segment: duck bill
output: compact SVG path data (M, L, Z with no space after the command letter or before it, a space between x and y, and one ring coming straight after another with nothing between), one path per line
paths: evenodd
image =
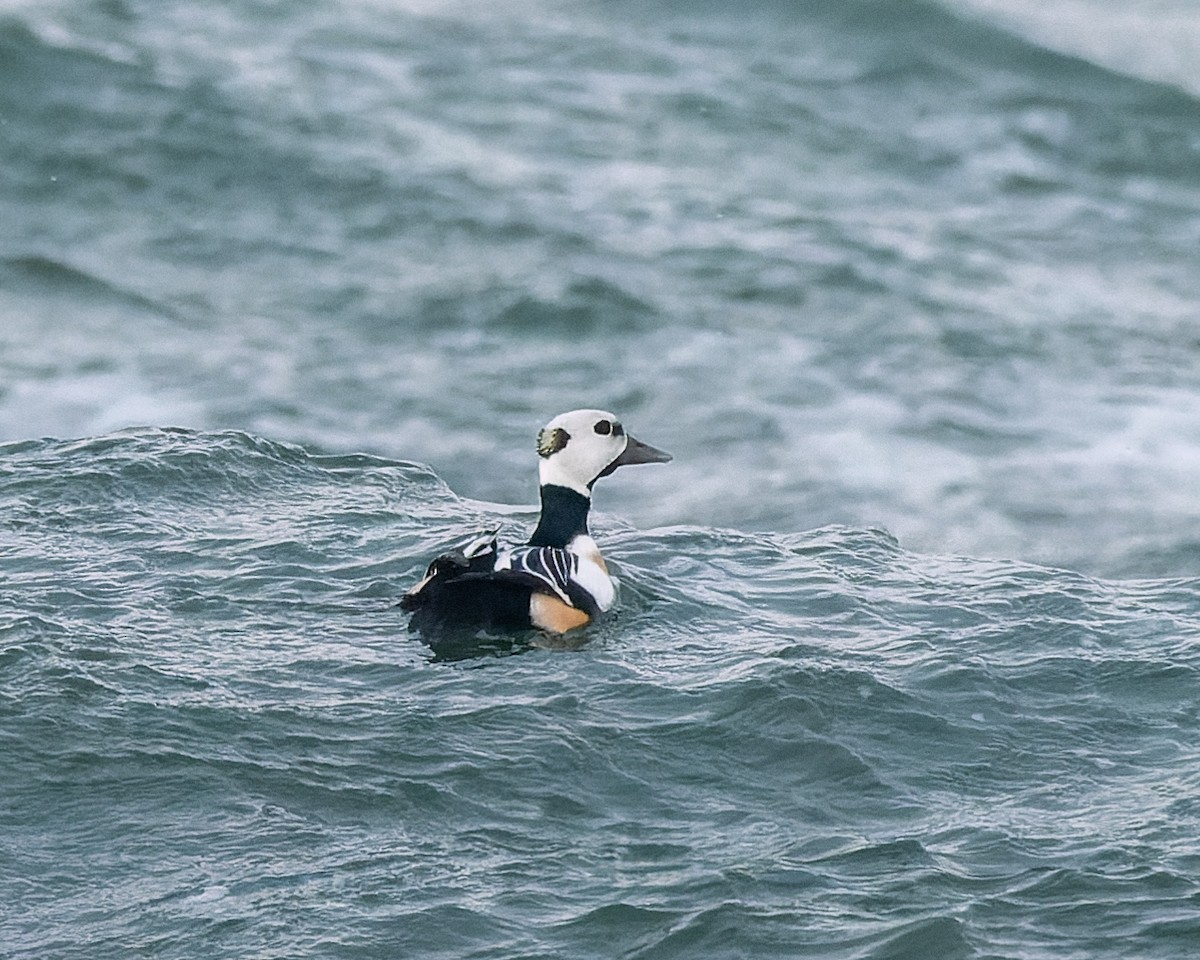
M604 477L609 475L621 466L649 463L664 463L673 460L672 455L666 452L639 441L632 436L628 436L628 441L624 450L599 476Z

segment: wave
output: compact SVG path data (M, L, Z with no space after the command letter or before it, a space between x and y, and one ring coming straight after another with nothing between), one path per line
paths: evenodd
M1031 0L945 0L947 8L974 16L1014 33L1028 42L1068 57L1081 59L1110 71L1152 83L1175 87L1194 98L1200 97L1200 72L1197 68L1196 51L1200 45L1200 21L1192 4L1186 0L1146 3L1114 3L1109 0L1077 0L1049 5Z
M200 935L214 956L243 956L266 930L285 953L382 942L422 956L574 954L603 938L629 955L743 956L745 947L851 957L1029 953L1047 935L1099 957L1112 931L1145 956L1170 956L1189 936L1180 919L1194 895L1196 691L1200 684L1200 583L1194 580L1111 582L1026 563L911 554L884 530L835 527L770 535L692 526L640 530L601 512L593 529L623 585L618 610L571 653L526 646L522 655L442 663L405 631L394 602L433 552L488 524L518 539L534 511L457 498L427 466L366 455L327 454L239 432L145 429L77 440L35 440L0 446L0 706L6 762L6 902L19 906L2 931L10 950L81 957L112 941L154 940L159 956L183 956Z
M887 47L892 56L918 62L922 57L930 67L946 54L961 63L964 57L1010 69L1032 69L1056 78L1106 75L1177 87L1195 97L1198 78L1192 52L1200 26L1189 0L1163 0L1146 3L1115 3L1110 0L1076 0L1047 6L1034 0L764 0L740 5L735 13L719 2L689 3L661 0L648 6L655 13L710 19L728 25L769 28L776 38L786 38L803 28L823 28L836 34L854 34ZM632 17L634 4L615 3Z
M1151 10L1110 6L1107 0L1076 0L1065 8L1017 0L850 0L844 3L765 0L740 7L736 18L721 5L609 4L615 14L599 25L581 13L576 24L580 49L599 47L600 62L639 54L631 74L644 76L647 89L685 69L689 49L742 56L765 81L776 73L821 90L892 85L924 100L932 90L1082 108L1112 110L1129 123L1198 119L1200 104L1194 84L1164 82L1151 65L1140 72L1130 64L1163 64L1163 51L1180 40L1185 17L1163 20ZM55 7L0 18L0 44L6 89L22 94L7 105L10 116L41 126L48 112L96 112L118 135L148 116L156 119L165 161L182 162L172 145L205 155L207 175L228 184L252 174L258 190L268 189L284 173L295 173L324 189L342 189L349 197L371 185L329 175L328 165L345 162L344 125L356 125L361 139L352 155L393 176L396 171L382 161L384 145L350 98L337 116L296 103L300 92L262 99L281 84L327 83L352 65L363 90L396 83L410 54L398 48L390 65L359 32L379 27L369 3L313 12L314 21L289 25L297 51L274 46L258 55L228 48L221 29L234 30L240 44L252 36L253 15L237 26L210 24L185 44L149 27L150 17L133 7L109 17L98 7L87 15L69 15ZM474 185L497 186L498 143L492 140L478 157L467 125L424 117L399 89L386 111L391 154L441 166L452 143ZM660 101L665 114L689 117L702 112L734 133L754 119L753 133L784 120L777 110L761 110L736 92L697 79L687 89ZM298 73L306 62L302 37L321 28L333 30L352 62L316 64L332 74ZM416 30L436 47L454 45L417 11L399 11L383 26ZM661 31L678 16L691 25L692 34L676 34L677 50L643 51L645 29ZM543 105L580 114L580 130L617 119L602 107L549 99ZM432 87L430 95L461 97L444 108L472 111L489 100L484 90ZM537 158L516 147L503 158L518 182L543 172ZM449 12L470 36L485 37L505 20L472 22L465 9ZM143 189L153 181L138 164L119 164L118 174ZM553 30L543 37L531 31L528 41L563 55ZM803 37L814 37L824 57L796 49ZM1137 49L1122 59L1111 52L1134 35ZM301 126L308 143L295 143L287 126ZM109 52L111 37L122 37L123 52ZM705 33L705 25L731 26L721 35ZM559 74L552 60L543 67L551 81ZM363 230L378 229L386 207ZM372 55L354 66L355 53ZM489 109L507 109L503 99ZM437 201L437 192L417 202Z
M1185 624L1192 580L1108 581L1062 570L1012 561L927 556L908 552L886 531L832 526L805 532L772 534L683 526L637 531L601 512L598 523L619 554L636 606L667 598L698 616L735 616L777 625L796 615L795 627L832 619L848 628L869 627L887 610L903 621L961 629L963 641L979 633L981 646L995 644L989 632L1015 610L1032 617L1054 618L1070 624L1071 643L1084 637L1090 624L1098 631L1150 625L1155 610L1173 630ZM434 519L438 537L499 523L514 537L533 519L533 508L493 505L457 498L427 466L363 454L327 454L237 431L207 432L181 428L133 428L105 436L76 440L43 439L0 445L0 496L11 498L5 522L14 523L40 504L65 504L94 518L113 517L109 511L152 501L190 512L224 503L226 516L273 500L273 512L294 514L297 521L326 525L334 507L352 508L356 496L378 509L384 499L398 512L396 520L415 530ZM129 521L139 523L148 515L135 510Z
M1200 634L1200 619L1192 602L1196 580L1105 581L1072 572L1011 561L927 556L905 551L887 531L833 527L792 534L749 533L700 527L669 527L640 532L601 512L595 522L618 570L626 602L614 631L690 632L700 625L724 624L775 657L884 656L907 666L920 663L920 683L954 686L957 671L974 657L987 657L994 671L1012 671L1013 680L1036 684L1044 667L1061 674L1067 661L1092 688L1120 681L1120 669L1136 674L1131 690L1148 678L1143 671L1156 661L1166 665L1156 683L1189 677L1192 641ZM236 431L214 433L169 429L132 429L95 439L27 441L0 446L0 495L6 504L5 525L35 539L45 530L77 531L85 544L90 522L112 537L117 551L125 533L137 544L184 534L201 549L207 544L206 517L220 528L247 524L241 548L264 551L264 562L279 544L270 536L256 547L255 536L279 527L291 529L293 547L311 536L335 548L341 522L363 540L365 562L374 549L401 565L394 595L430 554L481 528L499 525L508 539L518 540L534 517L532 509L461 500L426 466L372 456L323 454ZM923 630L940 634L945 648L932 648ZM383 537L396 536L396 550L386 547ZM75 559L94 563L85 550ZM37 557L32 542L22 554ZM1042 640L1031 645L1026 629Z
M53 258L35 255L0 259L0 280L8 292L18 292L38 298L76 300L94 306L99 303L120 309L126 313L140 312L157 317L173 315L169 307L142 295L135 290L125 288Z

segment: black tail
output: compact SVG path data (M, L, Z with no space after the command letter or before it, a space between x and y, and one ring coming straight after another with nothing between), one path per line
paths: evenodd
M439 555L429 565L423 579L403 596L399 605L404 611L413 612L428 604L440 591L441 585L468 573L481 573L489 571L494 567L497 552L496 529L472 539L463 546Z
M400 607L411 614L409 629L421 634L426 641L436 646L442 638L482 629L507 631L529 629L529 599L532 588L527 578L508 570L495 572L497 547L494 533L473 540L463 548L450 551L435 558L428 568L425 577L400 600Z

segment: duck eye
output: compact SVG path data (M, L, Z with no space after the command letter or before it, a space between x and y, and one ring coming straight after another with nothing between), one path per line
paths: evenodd
M597 434L604 435L608 435L613 432L613 424L607 420L600 420L594 425L594 429Z

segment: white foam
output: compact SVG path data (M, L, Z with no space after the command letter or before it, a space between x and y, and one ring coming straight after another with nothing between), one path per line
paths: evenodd
M1046 48L1085 59L1124 74L1180 87L1194 94L1200 94L1200 8L1194 0L1059 0L1053 4L1040 0L948 0L949 7L969 10Z
M204 419L199 403L157 392L121 373L95 373L45 380L20 380L0 397L0 440L14 440L46 436L79 437L106 434L122 428L151 425L198 426Z

